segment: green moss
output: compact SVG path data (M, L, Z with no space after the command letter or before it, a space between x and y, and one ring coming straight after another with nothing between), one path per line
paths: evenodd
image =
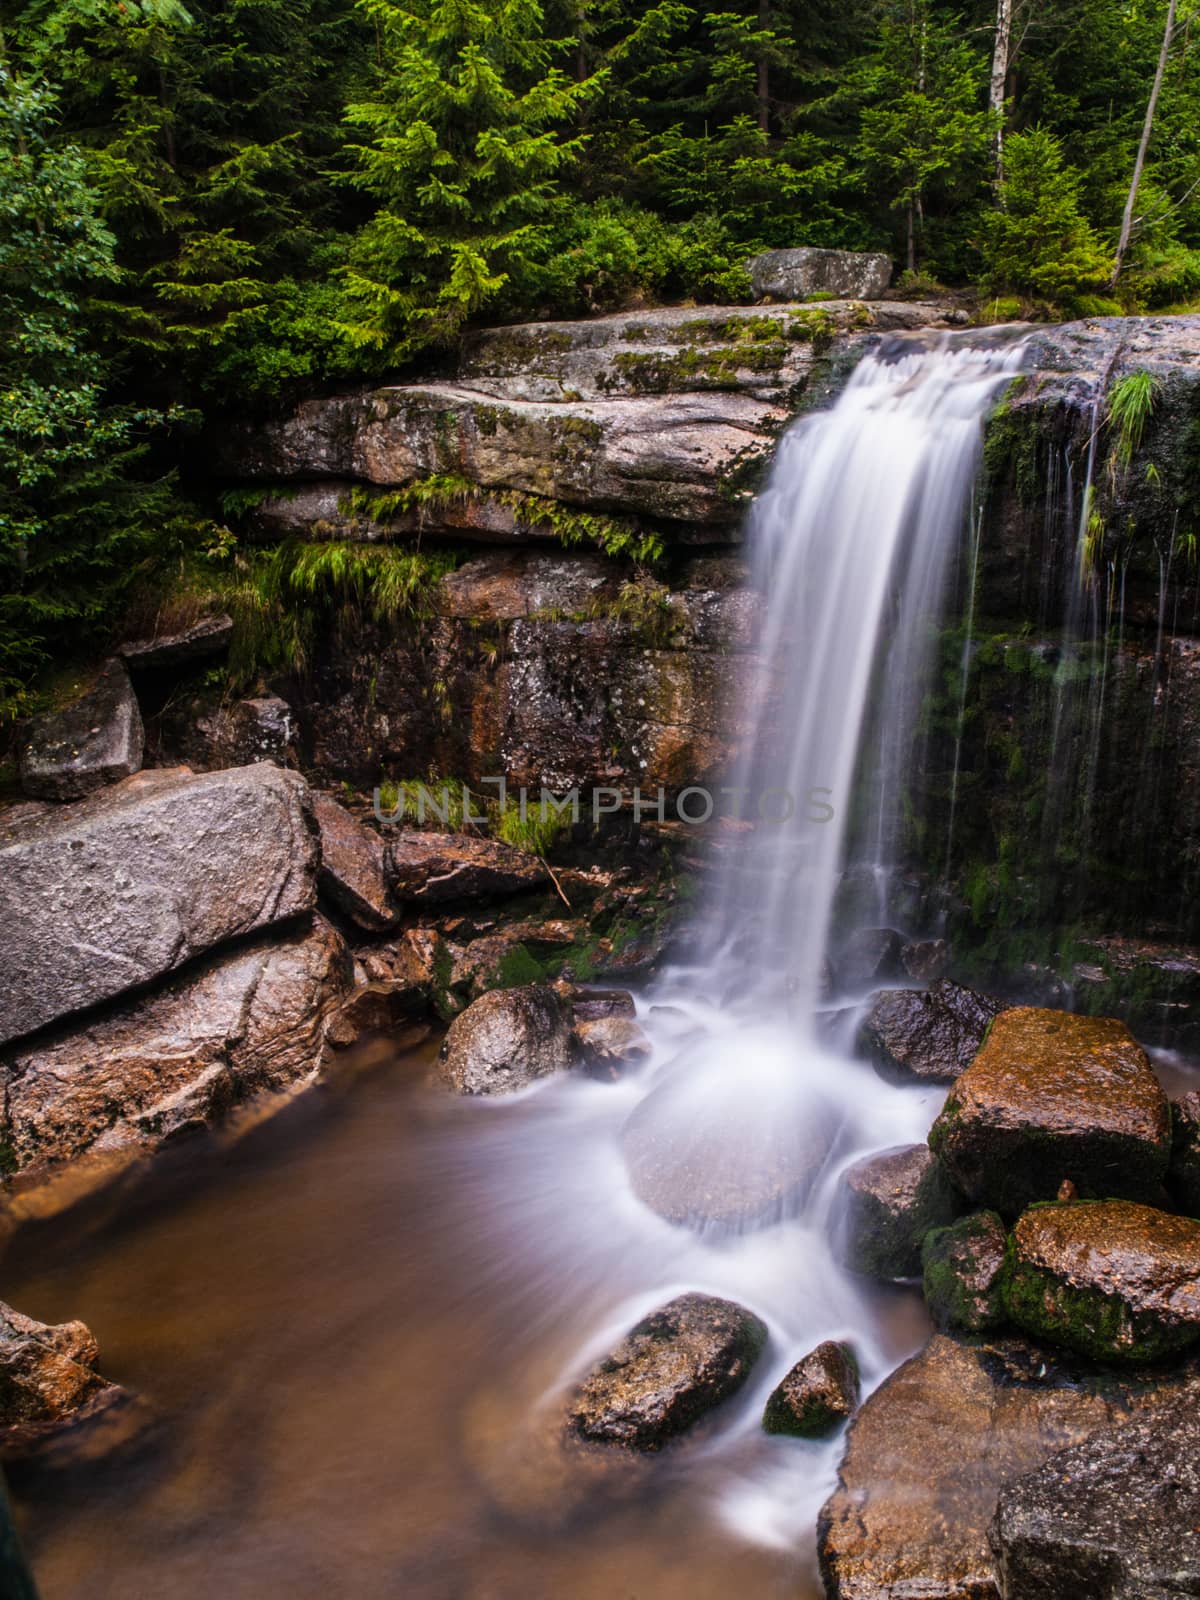
M547 975L546 969L531 953L524 944L517 944L506 951L497 966L493 975L485 984L486 989L510 988L545 982Z

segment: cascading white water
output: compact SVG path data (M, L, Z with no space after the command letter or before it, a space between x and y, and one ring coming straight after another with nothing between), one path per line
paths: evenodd
M712 919L718 961L736 955L757 978L753 1002L759 1003L764 980L785 980L799 1025L811 1018L819 993L833 907L850 835L877 875L894 863L903 781L913 754L914 713L924 688L931 632L940 614L948 564L962 543L968 498L979 466L983 419L996 393L1020 365L1021 346L944 336L932 345L898 341L863 359L833 410L803 419L782 440L768 487L753 508L750 535L755 586L766 599L760 666L747 703L748 733L735 788L768 813L794 812L789 823L760 822L750 847L731 856L721 876ZM861 748L873 684L874 751Z
M472 1288L519 1309L530 1354L528 1384L513 1391L495 1474L520 1477L525 1439L534 1459L544 1447L542 1400L553 1417L562 1392L641 1315L686 1289L728 1296L766 1319L772 1340L744 1392L721 1408L719 1423L661 1465L659 1481L709 1505L744 1538L795 1552L811 1540L816 1509L830 1488L840 1444L771 1439L760 1428L765 1397L795 1361L825 1338L852 1340L868 1391L925 1336L920 1297L898 1297L843 1270L834 1247L834 1200L841 1171L868 1152L924 1139L945 1091L893 1086L836 1048L814 1023L821 968L847 846L861 840L876 867L886 863L931 641L953 555L962 545L988 404L1020 362L1019 346L965 336L894 343L865 358L832 411L803 419L782 441L771 480L754 512L750 543L764 606L760 668L750 685L742 725L750 730L737 788L790 791L798 801L810 790L828 790L835 820L789 828L762 823L717 875L716 892L697 920L697 962L667 972L637 1004L654 1049L649 1062L614 1085L562 1074L513 1099L473 1105L444 1104L446 1182L469 1204L476 1252L493 1270ZM866 757L866 800L851 826L851 793Z

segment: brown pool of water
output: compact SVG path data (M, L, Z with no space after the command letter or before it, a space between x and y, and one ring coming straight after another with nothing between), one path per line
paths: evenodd
M4 1298L48 1323L82 1316L99 1338L104 1374L147 1398L157 1423L122 1453L65 1468L20 1468L11 1476L20 1527L44 1600L213 1600L404 1597L408 1600L807 1600L820 1595L810 1532L792 1548L768 1547L734 1534L701 1491L690 1442L655 1457L632 1497L606 1481L574 1482L527 1441L538 1400L591 1315L586 1301L570 1316L571 1278L523 1277L480 1223L480 1192L469 1180L475 1111L458 1112L448 1148L442 1104L426 1087L427 1049L374 1071L343 1092L313 1092L232 1146L201 1139L167 1154L121 1199L20 1234L7 1253ZM879 1297L899 1358L921 1342L920 1296L899 1290ZM771 1449L807 1449L798 1441L771 1441Z

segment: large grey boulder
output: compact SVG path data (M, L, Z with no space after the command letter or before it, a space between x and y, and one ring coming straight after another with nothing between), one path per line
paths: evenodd
M521 988L489 991L476 1000L452 1022L438 1058L438 1070L444 1082L458 1093L486 1095L512 1092L554 1072L567 1069L572 1059L571 1018L568 1004L548 985L532 985Z
M311 930L281 942L274 934L207 961L148 996L129 1000L82 1027L65 1026L3 1057L4 1114L0 1127L10 1166L18 1171L47 1167L94 1151L106 1153L152 1147L187 1130L213 1123L233 1104L257 1092L291 1088L312 1078L324 1062L324 1021L328 1011L352 986L352 963L343 940L320 919Z
M1094 1596L1109 1600L1173 1600L1200 1592L1200 1384L1181 1392L1175 1405L1117 1428L1106 1429L1059 1452L1037 1470L1007 1485L1000 1495L991 1534L1003 1600L1057 1600L1064 1596Z
M569 1420L574 1430L586 1440L644 1451L655 1451L742 1387L765 1344L768 1330L758 1317L736 1303L696 1293L684 1294L639 1322L585 1380L570 1403Z
M752 258L748 264L753 292L756 296L784 300L800 300L817 293L872 300L883 294L890 285L892 269L891 256L878 252L858 252L813 248L768 250Z
M140 711L124 664L116 658L107 661L86 693L65 708L36 719L30 726L20 760L21 787L31 797L66 802L128 777L141 769L145 739Z
M169 973L187 961L231 939L251 934L314 909L318 851L304 779L266 764L198 776L180 768L145 773L72 806L20 818L0 834L0 1042L11 1040Z

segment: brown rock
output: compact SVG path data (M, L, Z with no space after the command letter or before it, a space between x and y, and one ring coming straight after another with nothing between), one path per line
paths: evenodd
M390 889L397 900L419 905L429 905L494 896L504 896L540 887L549 881L547 870L537 856L498 841L459 834L413 832L395 833L387 845L387 872Z
M121 1005L84 1028L64 1027L30 1047L11 1050L4 1061L5 1100L4 1139L16 1170L72 1159L88 1151L152 1147L177 1134L215 1121L229 1105L255 1091L285 1088L312 1077L322 1061L324 1011L350 987L350 960L342 940L328 924L318 923L311 931L288 940L262 939L229 955L215 957L151 995Z
M362 823L329 795L313 791L312 807L321 835L321 869L317 885L330 901L366 931L384 931L396 925L402 914L390 899L385 878L385 850L379 835Z
M317 847L302 779L268 764L200 776L181 769L142 773L76 804L43 812L9 828L0 839L0 991L5 995L0 1041L17 1038L60 1018L156 979L227 940L255 933L314 909Z
M677 1298L638 1323L583 1383L570 1403L569 1424L585 1439L646 1451L657 1450L743 1386L767 1339L766 1327L756 1316L735 1303L693 1292Z
M636 1016L636 1004L632 995L627 990L596 990L576 989L572 996L572 1008L576 1023L593 1021L605 1018L622 1018L631 1019Z
M637 1022L626 1017L610 1016L576 1022L573 1035L583 1070L590 1076L615 1081L629 1069L647 1060L652 1053L652 1046L644 1031Z
M844 1206L840 1252L845 1262L853 1270L884 1281L914 1277L920 1275L922 1242L930 1231L951 1223L963 1208L962 1199L926 1146L905 1146L865 1158L847 1170L841 1178L841 1196Z
M1123 1200L1034 1207L1017 1222L1005 1292L1005 1306L1012 1320L1032 1334L1100 1360L1147 1362L1174 1353L1200 1339L1200 1222Z
M92 1333L81 1321L48 1326L27 1317L0 1302L0 1449L32 1425L61 1424L69 1420L110 1385L94 1371L99 1351Z
M960 1187L973 1199L1011 1216L1033 1201L1052 1199L1064 1178L1070 1178L1084 1196L1156 1197L1165 1176L1170 1146L1170 1122L1166 1099L1145 1053L1121 1022L1022 1006L999 1014L972 1066L959 1078L930 1134L930 1143Z
M1017 1338L971 1347L937 1334L920 1354L901 1367L864 1403L851 1425L837 1488L819 1518L819 1555L828 1593L842 1600L896 1600L900 1595L927 1600L1002 1600L989 1529L1002 1488L1038 1467L1054 1453L1145 1407L1172 1404L1179 1389L1167 1383L1160 1391L1084 1369L1057 1367L1041 1350ZM1057 1591L1053 1600L1085 1600L1082 1591Z
M971 1064L993 1019L1003 1007L999 1001L943 979L927 990L886 990L875 995L858 1032L858 1048L890 1081L952 1082Z
M570 1013L560 996L549 986L533 985L522 988L489 991L471 1004L451 1024L438 1059L439 1074L449 1087L462 1094L493 1094L513 1092L571 1064Z
M792 1368L768 1399L762 1424L768 1433L815 1437L831 1432L852 1414L858 1402L860 1383L857 1363L849 1346L829 1340L811 1352Z

